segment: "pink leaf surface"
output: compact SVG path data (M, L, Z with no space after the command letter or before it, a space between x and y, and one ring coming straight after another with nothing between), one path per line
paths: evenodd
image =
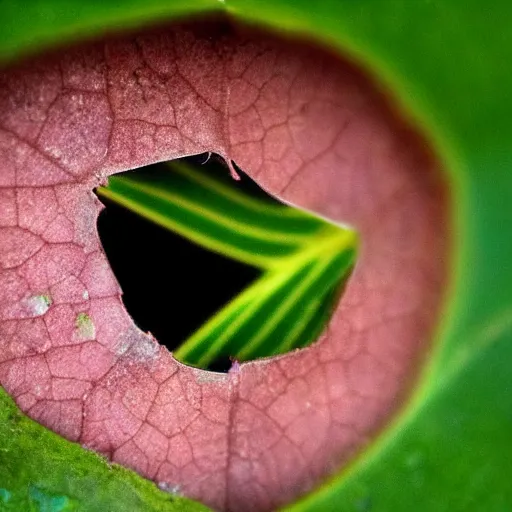
M64 436L103 453L167 488L175 488L220 510L270 510L306 492L363 448L404 400L430 341L442 298L448 248L446 187L431 151L368 77L349 63L314 47L233 29L222 23L170 28L73 48L3 70L0 80L0 382L28 415ZM363 242L360 258L340 304L322 338L309 348L272 359L242 364L236 373L216 374L183 366L151 336L138 330L122 305L121 292L100 245L95 222L101 207L92 191L112 173L208 150L233 160L273 194L332 219L357 226Z

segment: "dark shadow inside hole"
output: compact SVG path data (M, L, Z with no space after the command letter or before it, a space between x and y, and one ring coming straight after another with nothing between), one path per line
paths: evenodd
M139 328L154 335L157 340L171 351L175 349L214 314L259 276L259 270L205 249L181 236L152 222L105 198L99 198L106 207L99 215L98 228L100 239L111 266L123 292L123 301L127 310ZM223 180L233 181L225 164L218 156L203 154L181 160L206 173L214 173ZM237 168L241 180L235 184L250 195L278 204L282 204L262 190L255 182ZM161 174L163 164L156 164L124 173L144 173L148 176ZM208 367L216 371L228 371L232 363L228 358L222 358Z

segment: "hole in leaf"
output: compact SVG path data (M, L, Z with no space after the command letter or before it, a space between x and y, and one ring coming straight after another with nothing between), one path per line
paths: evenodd
M216 155L199 155L165 163L161 163L112 176L107 187L97 188L96 193L106 207L98 218L98 231L105 251L122 289L125 307L142 330L150 332L184 363L216 371L228 371L234 361L245 361L278 354L306 346L318 337L329 318L355 262L358 236L352 230L334 225L298 209L285 205L269 195L239 169L240 181L233 180L220 157Z

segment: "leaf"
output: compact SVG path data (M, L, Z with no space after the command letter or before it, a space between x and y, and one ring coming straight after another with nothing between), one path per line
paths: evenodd
M3 161L4 174L17 167L14 202L20 220L4 228L1 280L14 291L0 302L6 341L0 366L0 381L29 415L63 435L163 483L180 486L184 493L216 508L241 509L250 501L253 509L274 509L317 483L387 421L406 392L435 321L444 280L446 250L444 185L436 163L422 141L400 118L364 74L346 62L316 50L258 35L238 35L215 23L193 29L187 26L67 51L4 73L4 135L7 149ZM271 192L335 221L354 224L364 241L359 260L344 295L319 343L275 359L250 362L228 376L213 375L180 365L152 337L138 330L124 309L119 290L101 250L94 223L99 208L91 192L109 173L187 154L212 151L258 175L258 181ZM270 297L280 313L292 297ZM275 347L287 344L287 334L267 338ZM34 165L19 164L17 158L29 151ZM298 273L296 292L309 282ZM24 141L37 134L34 150ZM88 329L80 329L84 312L88 317ZM269 334L271 323L258 333ZM279 461L274 472L265 470Z
M334 308L333 298L338 297L345 282L354 265L357 239L354 232L328 223L305 212L252 197L228 183L223 182L210 171L210 176L187 164L175 162L153 171L151 175L131 173L110 177L108 187L99 187L97 193L164 227L176 232L208 249L260 268L263 272L259 279L218 312L178 347L172 354L180 361L203 368L208 368L222 357L231 357L240 362L283 353L306 346L321 332Z
M21 414L9 397L0 388L0 510L5 511L26 511L54 512L78 510L85 512L90 511L106 510L110 512L130 510L137 511L207 511L206 507L177 496L161 492L152 484L120 466L109 464L101 457L61 438Z
M312 7L310 3L258 2L257 8L248 2L230 2L229 9L235 14L250 17L266 24L314 34L338 48L347 49L370 66L420 121L437 145L453 174L452 187L455 191L455 228L457 233L453 280L431 366L418 395L409 407L402 421L393 424L388 437L373 446L373 455L363 454L353 468L349 479L342 474L331 495L312 496L309 506L322 498L331 499L330 507L351 502L358 493L363 499L357 504L360 508L379 501L367 499L365 480L371 473L379 484L371 487L385 489L393 510L413 504L428 509L430 496L442 496L445 508L459 507L461 494L471 503L485 503L483 495L474 492L476 479L486 491L485 496L495 509L507 500L500 475L506 474L505 457L491 458L496 464L486 465L490 448L483 446L481 433L494 433L487 436L495 450L509 444L506 416L510 414L507 390L506 364L510 345L510 333L506 328L500 336L505 342L493 344L493 358L475 355L473 365L481 373L461 372L451 394L447 391L450 380L445 380L445 390L432 387L438 369L461 347L478 345L479 333L493 330L501 311L506 316L512 275L508 262L512 244L497 227L510 211L510 152L506 141L510 140L510 76L504 63L510 61L507 25L510 18L510 7L502 1L483 11L479 3L452 1L446 2L390 2L384 7L375 2L326 2ZM421 444L429 447L427 462L434 460L445 470L437 480L440 471L427 470L419 488L414 481L415 457L403 470L406 478L390 480L395 475L383 461L397 460L406 452L405 435L414 446ZM102 5L95 23L97 31L109 23ZM452 422L443 413L447 410L462 414L464 422ZM51 27L52 37L60 37L64 24L57 20ZM457 395L456 391L470 384L475 393ZM435 408L435 414L425 406L427 394L436 389L429 406ZM31 23L40 19L37 14L30 17ZM472 407L468 403L472 396L477 397ZM440 402L450 403L450 407L442 408ZM454 462L459 464L457 472L452 470ZM381 481L389 481L389 486L380 486ZM428 424L442 427L431 430Z
M0 36L0 60L6 62L40 50L42 45L48 47L103 34L101 25L105 24L120 28L128 29L139 26L144 23L149 24L163 17L177 18L195 13L218 10L222 7L218 0L173 0L172 4L158 0L152 0L142 3L137 0L125 0L121 3L93 0L87 3L74 2L72 10L69 4L56 1L37 1L31 0L22 5L16 2L2 2L2 32Z

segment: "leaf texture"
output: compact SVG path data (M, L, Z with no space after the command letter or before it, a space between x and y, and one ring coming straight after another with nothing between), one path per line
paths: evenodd
M430 341L444 291L449 241L446 184L432 151L368 75L346 60L314 48L256 32L235 30L229 21L166 28L92 43L5 68L1 74L0 164L2 211L0 230L0 382L24 412L63 436L98 451L156 481L174 487L220 510L273 510L307 492L368 445L368 440L383 428L405 400ZM358 262L329 323L316 344L285 355L240 365L239 371L223 375L183 366L150 336L137 329L123 307L120 291L100 245L95 225L100 206L91 191L113 173L208 150L236 163L273 194L333 221L354 225L362 239ZM303 283L322 268L313 264L300 268Z

